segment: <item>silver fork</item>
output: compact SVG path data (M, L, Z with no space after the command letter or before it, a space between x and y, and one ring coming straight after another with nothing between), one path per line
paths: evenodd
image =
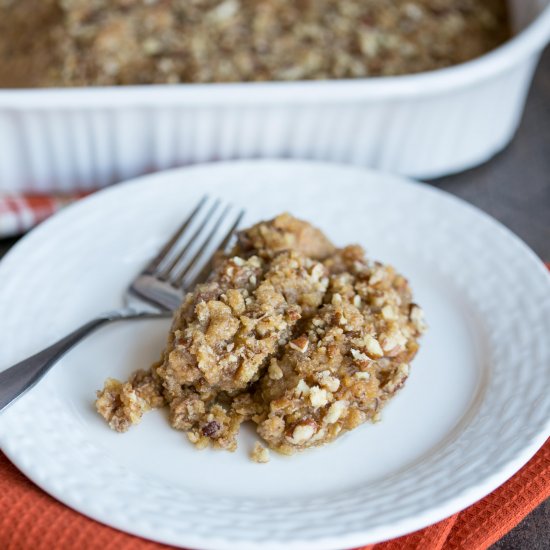
M217 251L226 249L244 214L243 210L233 214L231 206L222 206L218 200L211 203L207 197L203 197L187 218L166 243L160 252L130 284L124 296L124 307L103 314L72 332L47 348L7 369L0 373L0 412L38 382L63 355L84 338L98 328L114 321L163 317L169 317L182 301L184 293L200 282L204 282L211 272L214 255ZM229 228L222 232L224 226ZM208 254L214 248L214 252Z

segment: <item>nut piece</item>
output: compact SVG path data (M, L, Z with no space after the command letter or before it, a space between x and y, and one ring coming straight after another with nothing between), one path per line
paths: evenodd
M369 278L369 285L375 285L380 282L385 278L385 271L383 267L381 266L377 266L372 272Z
M321 372L316 376L321 386L325 388L331 392L335 392L339 389L340 385L340 381L337 377L331 376L330 370L326 370Z
M385 352L397 351L401 349L406 345L407 341L406 337L398 330L394 330L381 336L381 340L382 348Z
M352 348L350 351L353 358L358 361L370 361L370 358L366 355L365 354L360 352L356 349Z
M331 405L327 413L324 418L324 422L328 424L332 424L338 421L347 407L347 403L344 401L337 401Z
M381 309L381 313L383 318L388 321L393 321L398 319L398 315L396 309L392 306L388 304Z
M258 442L256 442L250 456L252 460L258 463L268 463L270 459L270 455L269 450L262 445Z
M283 376L283 372L281 368L279 366L276 360L277 359L272 359L268 368L268 374L270 379L275 380L280 380Z
M305 382L302 378L298 383L295 388L295 392L298 397L302 396L303 395L309 395L310 389L310 388L306 382Z
M309 341L307 337L303 335L294 340L289 342L289 346L293 349L302 353L305 353L307 350L309 345Z
M381 358L384 354L383 350L378 341L373 337L367 334L365 337L366 346L366 350L368 354L371 358Z
M310 389L309 398L311 405L316 409L322 407L328 403L328 392L324 389L322 389L318 386L312 386Z
M321 280L321 279L325 274L325 269L323 265L319 263L315 264L311 271L310 275L312 280L316 282Z
M310 423L303 423L298 425L294 428L291 439L289 438L292 443L298 445L302 444L309 440L314 435L315 431L315 427Z
M424 312L421 307L416 304L411 304L410 309L409 317L411 321L417 330L421 333L425 332L427 328L424 318Z

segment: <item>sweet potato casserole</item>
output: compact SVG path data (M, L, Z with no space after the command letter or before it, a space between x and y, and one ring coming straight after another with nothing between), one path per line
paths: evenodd
M340 79L409 74L455 65L479 56L495 48L510 37L506 0L302 0L0 0L0 87L37 87L177 83L192 83Z
M262 222L239 234L236 246L220 260L210 279L187 294L174 319L161 359L149 371L138 371L125 383L110 378L97 396L96 408L114 430L123 432L138 422L147 410L164 406L169 407L171 427L186 432L188 439L199 448L210 446L235 451L239 427L245 420L255 423L259 437L272 449L286 455L324 444L368 421L377 421L381 408L405 383L425 325L421 308L413 302L408 281L391 267L366 258L361 246L353 245L338 249L316 228L285 213L268 222ZM260 463L268 460L267 449L258 443L251 456Z

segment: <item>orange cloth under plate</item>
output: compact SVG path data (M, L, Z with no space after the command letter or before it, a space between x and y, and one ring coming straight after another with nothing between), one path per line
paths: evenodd
M39 489L13 466L4 455L0 452L0 548L7 550L73 550L159 550L167 546L138 538L100 524L68 508ZM491 494L460 513L425 529L394 540L366 547L362 550L437 550L442 549L479 550L487 548L514 527L533 509L550 496L550 439L533 458L514 476Z

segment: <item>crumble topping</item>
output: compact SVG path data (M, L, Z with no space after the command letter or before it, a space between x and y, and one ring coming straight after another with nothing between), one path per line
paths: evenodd
M407 74L433 70L461 63L477 57L497 47L511 37L505 0L248 0L0 0L0 87L29 86L70 86L308 80L357 78Z
M125 384L109 378L95 403L98 411L115 431L124 431L139 421L146 410L167 405L171 426L186 433L189 440L199 448L211 446L232 451L237 447L237 434L243 421L255 422L259 436L272 449L285 455L324 444L368 421L378 421L380 408L406 383L410 364L418 350L418 339L426 328L421 307L414 303L408 281L391 267L367 259L361 246L353 245L337 250L318 229L285 213L268 222L262 222L240 233L236 246L219 262L209 281L188 292L174 318L163 357L148 371L138 371ZM258 443L251 455L259 463L268 461L267 451Z
M256 442L251 455L252 460L258 463L265 463L269 462L270 458L270 454L268 449L263 446L258 442Z

